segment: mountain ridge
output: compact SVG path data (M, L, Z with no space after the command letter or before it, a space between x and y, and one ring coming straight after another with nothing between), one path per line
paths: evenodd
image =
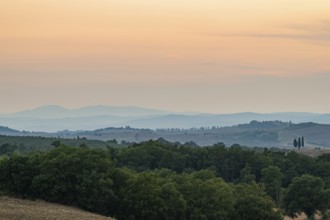
M165 128L188 128L197 127L230 126L247 123L254 120L259 121L273 121L278 120L280 121L297 123L310 122L325 124L330 124L330 114L324 114L304 112L283 112L265 113L245 112L226 114L194 113L188 113L176 112L131 106L111 106L101 105L89 106L73 109L69 109L56 105L49 105L36 108L0 116L0 125L7 126L19 130L23 130L49 132L54 132L60 130L92 130L107 127L123 127L128 126L138 128L148 128L152 129Z
M115 139L120 142L143 142L151 139L155 140L162 138L168 141L184 143L188 142L193 142L201 146L209 146L217 143L222 142L229 146L236 144L253 147L255 146L262 147L291 147L294 139L304 136L307 148L322 147L330 147L330 124L320 124L309 122L296 124L288 122L274 121L252 121L249 123L223 127L208 127L184 129L143 129L128 127L105 127L101 129L89 130L79 130L75 131L65 130L51 133L31 132L12 132L8 133L0 131L0 135L21 136L36 136L57 138L58 137L71 139L84 138L90 140L107 141Z
M18 117L18 116L23 117L46 118L77 117L103 115L128 116L137 116L152 115L172 113L170 111L160 110L148 108L139 107L135 106L114 106L100 105L86 106L78 108L66 108L62 106L58 105L47 105L41 106L36 108L20 111L10 114L4 114L1 116Z

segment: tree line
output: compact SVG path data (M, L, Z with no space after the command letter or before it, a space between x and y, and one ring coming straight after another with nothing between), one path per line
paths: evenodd
M297 139L295 138L293 142L293 146L296 148L300 149L300 148L305 146L304 142L305 144L304 137L300 137Z
M0 190L3 194L32 199L39 199L78 207L87 210L121 219L202 219L251 220L262 219L277 220L282 219L282 212L274 210L275 206L292 217L303 211L311 217L318 210L326 217L330 202L330 155L325 155L315 158L300 155L294 152L283 152L273 149L250 149L239 146L226 147L221 143L208 147L185 146L169 143L163 140L140 143L121 148L109 147L105 149L92 149L84 145L77 147L72 147L60 144L47 152L33 152L27 155L22 155L17 152L0 158Z

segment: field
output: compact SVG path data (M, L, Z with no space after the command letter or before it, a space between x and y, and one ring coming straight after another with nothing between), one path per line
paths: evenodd
M0 197L0 220L22 220L20 219L28 220L84 220L91 220L89 219L98 220L114 220L113 218L107 217L102 216L91 213L75 208L46 202L38 200L34 201L11 198L4 196ZM306 220L306 215L303 214L296 218L293 220ZM283 220L292 220L292 218L285 216ZM316 215L315 218L317 220L321 219L320 216Z
M303 214L299 216L298 217L293 219L289 217L285 216L284 219L285 220L307 220L307 216L304 214ZM319 220L322 218L318 215L315 215L315 220Z
M292 150L298 153L312 157L316 157L320 156L324 154L328 154L330 153L330 149L328 148L321 148L319 149L311 148L305 147L307 148L303 148L299 150L295 149Z
M6 197L0 197L0 220L22 220L20 219L28 220L82 220L91 220L89 219L98 220L114 220L111 218L102 216L94 214L75 208L65 206L46 202L42 201L36 201L24 200Z

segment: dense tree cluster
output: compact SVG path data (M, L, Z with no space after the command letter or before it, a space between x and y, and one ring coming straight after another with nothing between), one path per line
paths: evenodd
M304 142L305 144L304 137L299 138L301 137L297 138L299 139L294 139L293 144L294 147L300 149L300 148L305 146Z
M79 146L85 144L92 148L106 148L107 145L112 146L120 146L115 140L104 141L96 140L90 140L77 136L73 138L63 138L53 137L31 136L14 136L0 135L0 156L7 153L2 151L2 145L10 145L14 147L18 151L22 153L28 153L37 150L41 151L45 151L49 150L53 148L53 143L59 142L69 146Z
M330 204L330 155L325 155L315 158L300 155L294 152L287 153L275 150L263 149L250 149L241 147L237 145L227 148L221 143L208 147L185 146L169 143L163 140L145 142L121 148L91 149L84 145L80 147L71 147L61 144L47 152L34 152L27 155L22 155L17 152L0 158L0 192L7 194L25 198L38 199L80 207L87 210L123 219L197 219L256 220L260 219L276 220L282 219L281 214L273 208L277 207L286 211L291 217L302 211L311 216L318 210L325 216ZM308 193L303 193L308 189Z

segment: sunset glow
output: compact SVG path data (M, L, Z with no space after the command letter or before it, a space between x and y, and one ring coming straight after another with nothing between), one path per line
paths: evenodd
M57 104L69 107L76 107L95 104L116 105L133 105L180 111L199 111L217 113L252 111L258 112L297 111L330 112L330 104L327 100L330 90L330 0L309 1L305 0L250 1L238 0L225 1L169 0L150 1L116 0L73 1L61 0L12 0L8 1L2 0L0 6L0 98L3 104L0 113L11 112L46 104Z

